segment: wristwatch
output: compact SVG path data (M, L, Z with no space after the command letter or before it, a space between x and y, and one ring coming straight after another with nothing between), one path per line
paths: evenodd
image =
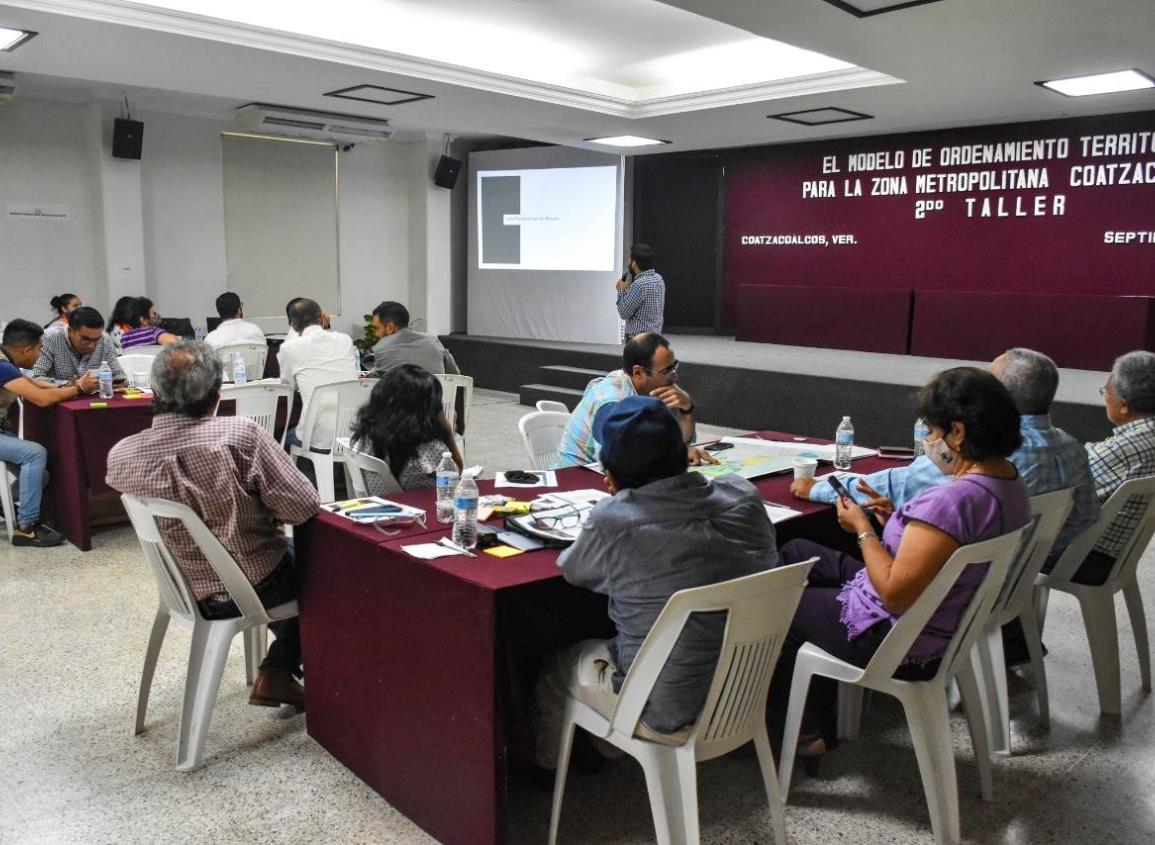
M864 541L869 538L879 539L878 535L872 530L864 531L857 534L857 544L861 547Z

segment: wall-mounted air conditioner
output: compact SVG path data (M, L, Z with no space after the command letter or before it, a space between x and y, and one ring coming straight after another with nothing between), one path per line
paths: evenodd
M241 131L259 134L327 141L342 144L389 140L394 132L388 121L360 116L258 103L252 103L236 108L236 124Z

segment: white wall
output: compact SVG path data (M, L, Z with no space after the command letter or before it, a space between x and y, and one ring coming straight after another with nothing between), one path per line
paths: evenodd
M102 215L97 158L89 152L98 139L98 129L83 107L44 101L17 99L0 108L0 320L20 316L43 324L52 316L48 300L57 293L70 292L79 295L84 302L102 302L106 295L105 263L102 236ZM54 222L14 218L7 215L10 203L66 207L68 220Z
M0 320L22 315L45 323L49 318L48 299L57 292L74 292L106 314L117 295L147 293L165 316L190 316L196 324L214 312L213 301L226 285L227 269L224 234L220 132L230 124L207 118L146 113L142 162L111 160L108 148L117 107L17 99L0 110L0 215L9 201L68 205L71 217L64 223L0 220ZM341 308L334 327L359 337L362 316L384 299L400 300L433 331L447 331L464 323L457 311L450 257L453 251L449 192L432 186L431 167L439 152L437 141L359 145L340 156L340 236ZM284 315L249 315L270 317L268 328L282 328ZM286 290L286 300L303 292Z

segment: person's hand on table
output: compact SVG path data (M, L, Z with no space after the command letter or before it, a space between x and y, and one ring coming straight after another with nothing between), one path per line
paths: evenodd
M857 489L868 497L866 501L862 503L862 507L873 511L878 518L880 522L884 523L888 520L895 510L893 502L890 498L879 493L875 490L863 479L858 480Z
M795 497L804 500L809 500L809 496L811 491L817 482L817 479L810 477L796 478L791 484L790 491Z
M690 466L697 466L705 464L711 464L715 465L720 464L720 460L704 449L694 446L687 446L687 453Z
M98 377L90 371L78 377L75 381L82 393L88 394L93 393L98 389L99 383Z
M849 501L846 497L839 496L835 504L838 521L843 530L852 534L860 534L864 532L874 532L874 528L870 523L865 511L857 504Z
M692 399L686 392L676 385L671 384L659 387L651 391L650 395L661 400L670 410L679 410L683 412L688 412L694 407Z

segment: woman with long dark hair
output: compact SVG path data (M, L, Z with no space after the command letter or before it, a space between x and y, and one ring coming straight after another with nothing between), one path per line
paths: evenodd
M129 296L122 296L116 302L106 324L106 331L119 349L123 334L131 329L129 322L131 305L135 297Z
M164 345L180 340L177 336L164 330L159 324L159 318L151 300L146 297L135 297L127 305L127 323L131 327L120 336L120 348L127 350L134 347Z
M69 324L68 315L82 304L80 298L72 293L62 293L51 298L50 303L56 314L55 318L43 326L45 330L67 328Z
M463 463L451 429L442 407L442 386L435 376L418 366L407 364L391 370L373 388L368 402L359 410L350 441L354 448L379 458L388 464L393 475L404 490L432 487L436 486L436 469L444 452L449 451L460 470Z

